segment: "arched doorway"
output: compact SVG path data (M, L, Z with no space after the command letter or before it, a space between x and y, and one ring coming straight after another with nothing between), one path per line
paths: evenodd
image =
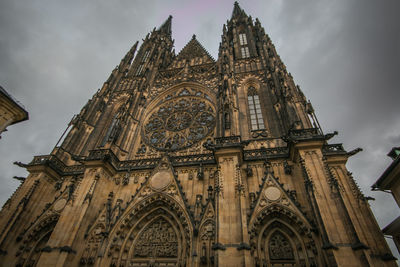
M189 218L177 202L168 196L163 194L156 194L135 205L132 209L121 218L120 223L111 234L107 255L110 260L110 266L128 266L132 267L147 266L186 266L187 262L190 257L190 249L192 240L191 233L193 232Z
M322 264L323 259L320 258L321 252L317 250L314 238L308 225L293 212L286 208L276 205L268 207L258 214L256 221L251 227L251 245L252 253L255 258L255 265L259 267L288 267L301 266L314 267Z

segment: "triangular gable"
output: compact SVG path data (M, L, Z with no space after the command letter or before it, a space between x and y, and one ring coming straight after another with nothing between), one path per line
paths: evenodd
M189 60L193 58L206 56L210 62L215 62L215 61L202 45L197 40L195 35L194 34L192 38L179 53L176 58L175 61L179 61L185 59Z
M301 218L305 222L306 222L311 226L310 222L296 204L292 197L291 198L285 189L282 186L273 175L270 171L263 180L260 190L257 194L257 198L255 202L253 210L250 217L249 225L251 225L257 216L266 208L270 206L277 205L287 209L291 211Z
M179 203L187 211L189 210L187 200L182 191L182 188L177 178L174 170L167 156L164 156L159 162L158 166L154 169L151 175L146 179L142 185L138 190L133 200L129 205L130 207L134 206L141 201L146 198L153 195L160 194L165 194L171 197Z

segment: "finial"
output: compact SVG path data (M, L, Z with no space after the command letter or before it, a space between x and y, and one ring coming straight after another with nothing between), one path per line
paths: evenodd
M196 35L194 33L192 36L192 40L196 39Z

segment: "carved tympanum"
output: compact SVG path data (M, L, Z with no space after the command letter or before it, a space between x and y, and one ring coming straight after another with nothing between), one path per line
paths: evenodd
M269 249L270 259L273 260L294 260L294 256L292 247L290 243L286 237L282 234L280 232L276 231L271 237L269 241Z
M137 257L169 257L178 257L178 243L177 236L173 227L169 222L162 218L159 218L149 225L140 235L135 245L134 256Z

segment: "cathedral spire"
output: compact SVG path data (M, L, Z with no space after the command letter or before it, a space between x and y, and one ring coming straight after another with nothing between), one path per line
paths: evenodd
M168 35L171 35L172 31L171 30L172 20L172 16L170 15L164 23L159 27L158 31L161 31L159 32L164 33Z
M244 16L245 17L247 17L247 15L244 10L240 7L238 2L236 1L235 0L234 7L231 18L232 19Z

